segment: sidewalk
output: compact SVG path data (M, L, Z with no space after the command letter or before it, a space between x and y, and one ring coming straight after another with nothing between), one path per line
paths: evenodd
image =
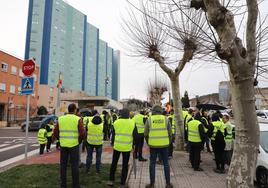
M175 188L179 187L180 188L225 188L225 179L227 174L218 174L213 172L213 168L215 168L215 163L213 159L213 155L208 153L202 153L202 160L201 167L205 170L202 172L198 172L194 171L190 166L188 153L184 152L174 152L174 157L170 160L171 180ZM130 161L128 183L130 188L144 188L149 182L149 160L146 162L140 162L136 160L137 169L136 174L136 179L135 179L133 170L132 165L133 160L131 156ZM49 153L45 153L44 155L37 155L32 157L25 161L25 160L20 161L15 165L24 164L55 164L59 163L60 159L60 153L57 149ZM155 188L161 188L165 187L165 180L164 173L162 165L156 165L156 177ZM105 164L111 164L112 160L112 149L107 141L103 146L102 163ZM144 157L149 159L149 153L146 145L144 148ZM81 153L81 160L84 164L86 161L86 152ZM121 165L121 161L122 157L120 157L119 165ZM95 155L92 161L95 162Z
M174 152L174 157L169 161L170 163L171 182L173 183L174 187L178 188L225 188L225 179L227 174L218 174L212 171L215 167L215 163L213 159L213 155L208 153L202 153L201 157L202 161L201 166L204 170L203 172L197 172L192 170L190 163L188 161L189 157L187 152L178 152ZM136 180L134 177L134 172L130 173L129 184L129 188L144 188L146 184L150 183L149 176L149 161L147 162L137 162L137 167ZM156 188L161 188L165 187L165 180L163 166L161 165L156 165L156 177L155 181ZM145 156L148 158L150 156Z

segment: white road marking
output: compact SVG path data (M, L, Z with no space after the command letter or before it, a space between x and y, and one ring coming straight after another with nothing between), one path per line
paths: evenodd
M0 139L25 139L25 135L24 137L0 137ZM32 139L36 138L38 137L29 137L27 138Z
M0 147L3 147L8 145L10 144L0 144Z
M21 160L25 158L25 154L24 153L22 154L17 156L4 161L0 162L0 168L1 168L8 165L16 162ZM39 147L38 149L28 152L28 157L34 156L35 155L39 153ZM54 144L52 147L51 145L51 149L56 147L55 146Z
M5 143L9 144L13 142L11 141L5 141L4 143Z
M16 145L4 148L0 149L0 152L6 151L12 149L23 146L25 144L16 144Z
M37 146L41 146L38 144L33 144L30 146L36 147Z

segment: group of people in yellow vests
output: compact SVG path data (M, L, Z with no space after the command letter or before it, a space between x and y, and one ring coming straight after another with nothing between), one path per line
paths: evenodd
M46 146L46 151L49 152L51 151L52 138L54 127L54 121L51 119L48 124L41 124L41 126L38 132L37 136L38 142L40 145L40 149L39 153L41 156L44 152Z
M183 111L185 132L184 136L186 144L186 149L189 153L189 159L191 163L192 167L195 171L204 171L200 166L201 158L201 151L204 150L205 144L207 148L207 152L214 153L216 168L212 169L217 173L225 173L225 165L230 165L232 155L235 136L235 128L230 121L230 117L227 113L223 114L219 111L217 111L210 117L207 109L190 108L188 111ZM210 149L210 145L212 146L212 150Z
M120 187L128 187L126 181L128 174L128 165L132 149L134 158L142 162L148 161L143 157L143 148L145 139L150 151L149 164L150 181L145 188L153 188L155 185L155 170L157 158L159 158L163 164L166 183L166 188L172 188L173 186L170 180L170 168L168 160L173 157L173 144L175 137L175 124L174 111L170 114L166 114L161 106L154 105L149 114L144 111L134 114L125 108L120 110L119 114L112 113L112 127L109 139L113 148L112 161L110 168L110 173L107 185L114 186L116 167L121 154L123 159L120 183ZM75 104L68 105L68 114L60 117L55 126L50 128L53 130L53 140L59 140L60 144L60 171L61 187L66 187L66 177L67 165L70 157L72 173L72 184L74 188L82 187L79 183L79 163L80 159L79 144L86 140L87 157L86 160L86 172L91 172L92 159L94 148L96 152L96 174L101 174L101 159L103 142L106 138L104 135L104 128L105 116L99 114L95 109L90 115L82 118L77 115L77 108ZM189 158L192 166L195 171L203 171L200 167L200 153L203 148L204 143L208 143L210 137L212 147L215 154L216 167L215 172L223 173L225 161L227 161L223 158L225 150L217 147L221 144L220 133L222 133L224 141L224 149L228 142L233 139L233 129L231 124L228 124L229 116L225 115L222 117L218 114L212 116L212 121L206 116L207 112L189 109L183 112L185 128L185 139L190 156ZM47 135L47 131L45 127L41 127L38 133L38 140L40 144L40 155L42 146L48 142ZM208 151L211 151L208 144ZM230 147L230 157L232 147Z

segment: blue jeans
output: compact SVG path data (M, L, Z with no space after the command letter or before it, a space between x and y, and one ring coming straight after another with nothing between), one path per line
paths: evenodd
M96 148L96 172L99 173L100 173L101 163L102 147L102 145L92 145L87 143L87 153L86 166L87 170L89 170L91 166L92 163L93 153L94 148Z
M159 155L163 163L164 167L164 172L167 186L168 185L170 184L170 169L168 161L168 147L165 148L150 148L150 163L149 167L150 177L150 183L153 184L155 183L155 170L157 155Z

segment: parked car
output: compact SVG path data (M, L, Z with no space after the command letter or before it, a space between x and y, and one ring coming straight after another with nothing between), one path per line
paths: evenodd
M268 187L268 124L259 123L260 129L260 141L259 152L257 161L256 172L256 180L257 184L261 187Z
M35 118L30 118L29 123L29 125L28 130L31 131L36 131L40 129L38 128L40 128L42 124L48 124L51 118L53 121L57 120L57 116L53 115L40 115L42 116L33 117ZM21 124L21 130L24 132L26 129L26 121Z
M257 116L263 118L268 119L268 110L256 110L256 112Z

